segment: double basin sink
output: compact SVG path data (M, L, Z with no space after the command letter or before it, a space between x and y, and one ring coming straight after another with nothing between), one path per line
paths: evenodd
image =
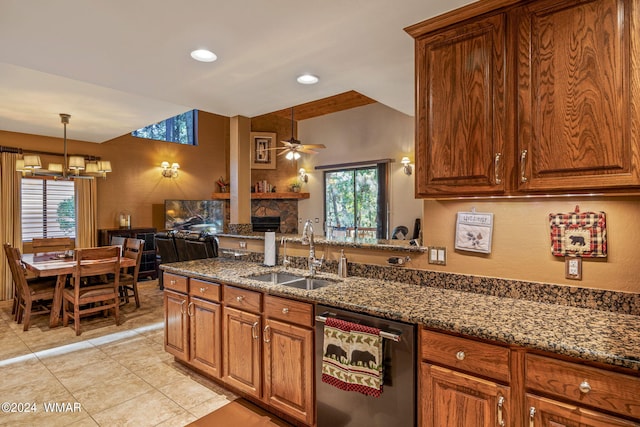
M247 278L273 284L282 285L300 289L313 290L327 286L335 282L331 280L312 277L307 277L297 274L286 272L270 272L256 275L246 276Z

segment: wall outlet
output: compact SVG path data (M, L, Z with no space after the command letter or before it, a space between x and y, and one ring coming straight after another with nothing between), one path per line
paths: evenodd
M582 280L582 258L578 257L565 257L565 276L567 279L578 280Z
M428 247L428 264L446 265L446 247L437 247Z

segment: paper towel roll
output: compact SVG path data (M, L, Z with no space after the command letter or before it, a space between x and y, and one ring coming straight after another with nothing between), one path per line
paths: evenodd
M269 266L276 266L276 245L275 232L265 232L264 247L264 265Z

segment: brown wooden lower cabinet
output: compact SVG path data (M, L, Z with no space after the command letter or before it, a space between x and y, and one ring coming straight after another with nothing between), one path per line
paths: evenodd
M265 401L270 405L310 425L314 422L313 379L313 345L314 339L313 330L266 318L264 332L264 377L265 381L264 394Z
M223 311L223 381L233 387L245 393L258 399L262 398L261 339L261 319L260 315L229 307L225 307Z
M509 417L510 391L509 387L444 368L423 362L421 373L422 377L420 405L423 411L422 418L423 426L491 427L496 426L509 426L511 422Z
M188 317L186 313L186 308L188 301L187 295L169 290L164 290L164 297L165 322L164 339L165 350L179 359L187 362L189 358L189 326Z
M220 378L222 374L221 363L221 308L220 304L196 298L192 298L187 308L190 319L190 348L189 361L193 366L206 373L216 378Z
M556 401L528 394L526 400L527 407L529 408L527 424L523 424L529 427L620 427L639 426L640 424L616 418L597 412L588 410L576 405L563 403Z
M640 426L640 376L636 373L627 374L602 367L591 366L582 361L562 360L562 356L540 354L517 347L510 347L429 330L422 328L420 335L420 389L419 416L422 427L454 426L459 427L603 427Z

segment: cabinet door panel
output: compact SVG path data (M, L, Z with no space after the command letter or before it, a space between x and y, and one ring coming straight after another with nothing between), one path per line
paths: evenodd
M261 398L261 357L260 348L261 316L231 308L225 306L223 321L224 336L223 341L223 377L224 381L245 392L258 398Z
M265 398L270 405L308 424L313 422L313 332L314 331L269 319L265 321L264 342Z
M527 394L526 398L528 411L528 418L524 425L535 427L625 427L638 426L638 424L623 420L575 406Z
M187 361L189 357L189 324L186 313L188 296L187 295L165 290L164 295L165 320L164 343L166 351L178 358Z
M221 377L221 339L220 335L221 331L221 309L219 304L218 304L194 298L191 300L190 315L191 326L190 329L190 363L195 367L217 378Z
M476 192L501 193L504 189L504 155L503 151L505 127L505 61L504 16L500 14L462 25L418 39L416 46L419 99L418 110L419 118L416 149L417 187L418 197L442 194L466 194ZM503 158L496 162L497 155Z
M530 3L519 12L518 79L518 142L520 165L519 188L525 190L600 188L640 184L640 176L637 169L638 153L637 135L632 136L632 89L632 57L636 60L638 47L631 42L630 23L631 1L619 0L563 1L549 0Z
M422 376L421 403L423 414L423 424L427 426L490 427L499 425L500 417L505 425L510 425L509 407L510 403L510 392L508 387L443 368L422 362Z

